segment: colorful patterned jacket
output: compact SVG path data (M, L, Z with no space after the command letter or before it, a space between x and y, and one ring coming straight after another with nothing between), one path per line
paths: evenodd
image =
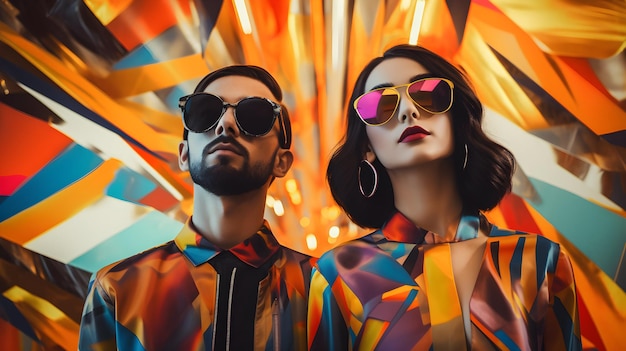
M165 244L103 268L92 277L80 327L79 350L201 350L228 349L230 345L236 345L243 333L241 325L247 323L247 332L254 344L253 350L306 350L306 302L312 262L310 257L279 245L266 221L257 233L242 243L227 251L220 250L194 231L189 220L174 240ZM247 278L236 278L244 271L254 274L258 266L266 269L250 289L232 289L239 284L250 284ZM241 269L221 275L212 267L236 262ZM237 305L246 302L253 312L245 315L233 315ZM221 324L229 323L227 330L216 331L215 324L218 319L216 311L229 314L220 316ZM230 284L229 296L220 296L220 279ZM235 283L236 279L245 280Z
M341 245L324 254L315 264L310 290L308 332L309 350L464 350L581 350L576 293L570 260L557 244L542 236L504 230L491 225L481 216L464 216L457 232L454 242L476 238L479 225L488 236L469 305L471 330L471 340L467 342L460 307L455 310L456 291L446 292L446 284L441 274L441 246L454 244L424 240L433 234L416 227L403 214L397 213L382 228L364 237Z

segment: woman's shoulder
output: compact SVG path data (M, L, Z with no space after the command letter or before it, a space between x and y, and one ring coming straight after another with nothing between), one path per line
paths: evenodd
M382 240L384 240L384 236L378 230L361 237L343 242L323 253L316 262L316 266L327 266L332 264L334 265L339 260L349 259L353 257L362 257L367 252L379 251L376 244Z
M524 240L529 239L536 240L543 243L550 243L558 245L559 244L546 237L540 234L524 231L513 229L501 228L493 224L489 234L490 241L515 240Z
M540 234L512 229L500 228L494 225L489 234L488 242L489 248L492 252L508 252L521 254L523 251L530 252L534 252L539 260L543 257L548 260L552 260L560 255L565 255L559 243L552 240Z

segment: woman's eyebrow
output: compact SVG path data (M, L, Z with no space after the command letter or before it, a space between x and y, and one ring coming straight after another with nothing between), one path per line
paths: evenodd
M413 76L408 82L413 82L420 79L433 77L435 76L431 73L424 73ZM391 83L381 83L371 88L370 91L375 89L392 87L395 86Z
M435 77L434 76L432 73L423 73L413 76L409 81L409 82L413 82L420 79Z
M381 83L371 88L370 91L373 90L381 88L393 87L394 85L391 83Z

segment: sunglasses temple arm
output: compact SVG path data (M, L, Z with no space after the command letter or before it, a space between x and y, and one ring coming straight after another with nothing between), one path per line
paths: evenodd
M287 149L290 143L290 140L288 140L287 132L286 127L284 115L283 115L281 111L280 118L280 123L283 139L283 146Z

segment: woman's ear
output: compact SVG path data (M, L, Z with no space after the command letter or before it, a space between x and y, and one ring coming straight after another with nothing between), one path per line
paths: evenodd
M291 167L294 159L293 154L289 149L285 149L279 148L275 158L273 175L279 178L284 177L288 171Z
M371 163L373 163L376 159L376 155L372 150L371 145L368 144L366 153L365 154L365 159Z
M178 158L179 168L183 171L187 171L189 170L189 166L188 141L184 140L179 143L178 154Z

